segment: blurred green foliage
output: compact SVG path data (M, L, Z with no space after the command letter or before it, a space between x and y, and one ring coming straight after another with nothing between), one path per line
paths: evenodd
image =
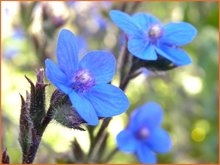
M218 2L113 2L72 2L68 3L60 2L39 2L35 3L11 2L2 2L2 99L2 124L3 148L7 148L11 159L11 163L20 163L21 157L21 150L18 143L18 128L20 108L20 102L19 93L25 95L25 91L30 88L24 77L26 74L29 78L34 79L35 70L44 67L44 60L49 57L55 59L55 53L57 34L61 28L68 28L78 35L83 36L88 44L88 48L81 48L90 50L101 49L107 49L113 52L117 57L120 51L117 41L120 35L119 30L111 21L108 16L108 11L112 9L122 9L130 13L139 12L148 12L160 18L162 22L167 23L171 21L187 21L194 25L198 31L198 35L194 41L185 48L192 58L194 62L189 66L182 67L166 72L155 72L148 75L142 74L130 82L126 92L130 100L131 104L128 113L114 118L114 120L111 124L109 130L111 137L108 143L109 151L115 147L115 137L120 130L125 127L128 120L128 115L132 110L148 101L153 100L161 104L165 112L165 116L163 126L168 129L173 140L173 149L169 154L163 155L158 155L158 163L218 163L218 19ZM66 158L71 156L71 141L76 137L83 148L87 151L89 142L87 133L68 129L61 126L54 122L47 129L37 155L35 163L66 163ZM136 163L139 161L135 157L118 152L109 163ZM48 102L50 94L54 87L50 86L47 92ZM114 82L117 84L117 75Z

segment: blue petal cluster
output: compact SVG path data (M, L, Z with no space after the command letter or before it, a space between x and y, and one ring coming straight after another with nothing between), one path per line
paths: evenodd
M152 15L143 13L138 13L131 16L123 12L115 10L110 11L110 16L114 23L127 34L128 38L128 49L130 53L139 58L145 60L157 60L158 54L164 57L172 62L178 66L186 65L191 63L191 59L184 50L180 48L180 47L189 43L196 37L197 31L191 24L185 22L171 23L165 25L161 24L157 18Z
M46 59L45 63L46 65L46 76L57 88L63 92L68 95L74 108L81 117L83 119L90 125L98 125L98 117L109 117L120 114L126 111L129 106L129 102L126 96L122 90L114 86L106 83L111 81L113 77L115 72L115 68L116 64L114 56L110 53L105 51L95 51L89 52L82 58L80 62L78 60L78 51L79 51L76 37L74 35L71 31L65 29L60 32L57 45L56 54L58 66L52 61L50 59Z
M163 117L163 111L161 107L157 103L153 102L149 102L144 105L140 107L131 114L130 121L127 128L118 134L117 139L117 143L119 150L130 153L135 153L138 157L141 163L156 163L157 161L155 152L161 153L165 153L169 151L171 148L172 144L171 139L169 135L165 130L160 127Z

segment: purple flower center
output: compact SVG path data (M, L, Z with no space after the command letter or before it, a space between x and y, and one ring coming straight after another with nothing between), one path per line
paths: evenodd
M148 34L148 35L150 39L154 41L161 37L163 33L163 29L162 29L161 25L157 24L152 25L149 29Z
M95 80L90 72L86 69L81 69L77 71L74 75L71 82L72 82L72 87L75 91L80 92L84 92L88 90L93 86L95 85Z
M149 135L149 130L148 129L144 127L145 128L140 129L137 136L138 139L146 139Z

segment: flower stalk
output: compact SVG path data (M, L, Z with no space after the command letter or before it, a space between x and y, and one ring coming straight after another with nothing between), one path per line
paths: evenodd
M20 143L22 150L22 163L25 164L29 164L33 163L35 157L43 134L46 128L49 123L53 118L54 110L53 106L51 105L46 114L45 107L45 88L48 84L44 84L44 71L45 70L41 69L36 73L37 81L35 85L34 84L29 78L25 76L31 86L31 92L26 92L26 99L24 99L22 95L20 95L22 104L21 103L20 125L19 144Z
M129 52L127 48L127 39L126 42L124 46L122 46L121 52L118 61L118 70L120 79L119 88L120 88L124 91L125 91L128 84L131 79L134 78L140 74L140 72L136 73L135 71L139 68L135 68L136 66L133 62L133 57L131 56L129 56ZM98 155L100 162L101 160L101 156L95 153L99 152L102 153L104 152L100 152L100 147L96 147L98 146L102 143L103 139L105 136L107 132L106 129L112 119L113 118L107 118L105 119L104 119L100 128L94 139L90 138L91 144L90 149L88 155L89 159L88 162L90 163L94 163L94 157ZM108 157L105 161L102 161L105 163L110 160L113 155L119 150L115 149Z

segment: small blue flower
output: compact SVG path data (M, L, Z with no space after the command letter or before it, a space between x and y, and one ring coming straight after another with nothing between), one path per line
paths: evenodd
M161 153L165 153L169 151L171 148L172 144L171 139L169 135L165 130L160 127L163 117L163 111L161 107L157 103L153 102L149 102L144 105L140 107L131 114L130 121L127 128L118 134L117 139L117 143L119 150L130 153L135 153L138 157L141 163L157 163L155 151L156 152Z
M145 60L157 60L158 54L162 56L171 61L178 66L190 64L191 63L191 59L184 50L180 48L180 47L189 43L196 37L197 31L191 24L185 22L171 23L165 25L161 24L159 20L155 17L149 14L141 13L134 14L133 16L129 16L128 14L115 10L110 11L110 16L114 23L128 35L128 49L130 53L139 58Z
M74 108L81 117L90 125L98 125L98 117L109 117L120 114L126 111L129 105L129 102L126 96L122 90L114 86L106 83L111 81L114 75L115 71L115 60L114 56L110 53L105 51L94 51L87 53L79 63L78 58L78 49L77 40L73 33L68 30L62 30L59 35L58 40L57 47L56 51L58 66L52 61L50 59L46 59L45 63L46 65L46 76L59 90L68 95Z

